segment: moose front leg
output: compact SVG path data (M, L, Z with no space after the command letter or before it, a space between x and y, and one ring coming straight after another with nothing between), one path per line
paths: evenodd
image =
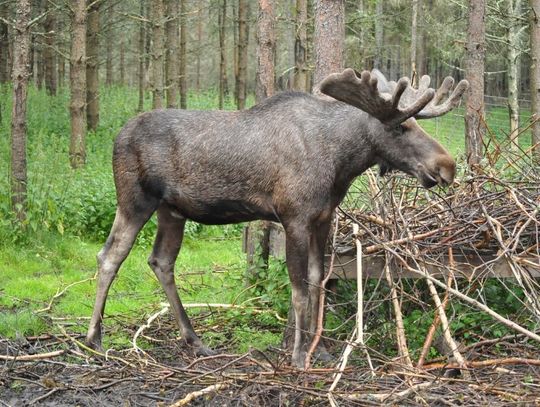
M295 332L292 359L292 364L299 368L303 368L307 349L309 334L309 297L307 280L309 236L309 232L306 226L299 224L290 224L285 226L286 238L286 261L292 289L292 303L295 314Z

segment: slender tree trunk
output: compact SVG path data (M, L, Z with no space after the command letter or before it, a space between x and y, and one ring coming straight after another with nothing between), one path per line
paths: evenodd
M63 88L65 84L65 67L66 61L63 55L57 55L57 84L58 88ZM59 33L63 32L64 25L64 17L60 12L57 19L57 25ZM64 43L62 37L63 36L57 36L57 42L59 47L63 47Z
M226 6L226 0L222 0L218 18L219 36L220 59L219 80L219 109L223 109L224 105L224 100L227 93L228 93L227 88L226 60L225 35Z
M308 91L308 80L307 57L307 0L296 0L296 11L295 30L296 34L294 51L295 65L294 85L293 85L294 89L301 91Z
M187 26L186 22L187 8L186 0L181 0L180 7L180 50L179 55L180 59L179 70L179 81L180 103L180 109L187 109L187 68L186 70L187 62Z
M424 9L425 5L424 0L418 0L417 17L417 34L416 58L415 65L418 78L420 78L427 73L426 54L425 27Z
M144 109L145 83L146 72L145 65L146 54L145 51L145 41L146 37L145 22L140 20L139 25L138 50L139 55L138 74L138 104L137 111L141 113ZM141 17L145 17L145 0L140 0L140 13Z
M384 13L383 4L383 0L376 0L376 7L375 11L376 15L375 24L375 47L374 68L382 69L383 65L382 59L383 41L384 36L383 25L383 11Z
M119 84L122 86L126 85L125 84L125 73L126 69L125 64L125 43L124 39L121 39L120 43L119 56L119 73L120 75L119 80Z
M11 132L11 204L19 221L23 221L26 217L27 166L26 161L26 147L27 127L26 123L27 101L27 91L29 75L28 67L30 62L30 28L29 23L31 12L31 0L18 0L16 14L16 25L14 35L14 48L12 78L13 84L13 98Z
M178 15L179 13L178 0L166 0L166 12L167 20L165 26L167 48L166 49L166 65L165 69L166 73L166 99L167 107L172 108L177 107L178 74L177 64L178 62L178 46L179 32Z
M106 86L112 86L113 84L113 44L112 39L114 36L111 32L106 43L106 57L105 68L106 72L105 79Z
M86 18L87 16L85 0L71 0L72 11L73 9L71 32L72 37L71 42L71 55L70 74L71 96L70 106L71 122L71 137L69 153L70 157L70 163L72 168L78 168L84 165L86 160L85 136L86 134L86 114L85 110L86 102Z
M233 0L232 3L233 29L233 72L235 84L234 87L234 103L238 106L238 82L239 66L238 68L239 60L239 38L239 12L237 9L238 2L242 0Z
M479 164L483 156L483 139L485 132L484 91L485 40L485 20L486 0L471 0L469 4L469 19L468 24L465 68L466 66L466 77L470 84L467 94L466 101L465 126L466 132L466 148L468 164L472 167Z
M196 91L199 92L200 90L200 82L201 60L201 52L202 46L201 48L203 29L203 0L199 0L198 4L197 19L197 42L196 65Z
M152 6L152 22L153 26L152 33L152 85L153 96L152 109L158 109L163 107L164 80L163 76L164 44L164 32L163 21L164 17L163 0L154 0L151 2Z
M8 25L1 20L0 21L0 83L5 83L9 82L9 36ZM8 17L8 2L3 2L5 3L0 4L0 14L6 18Z
M56 31L56 13L54 9L55 6L48 2L46 4L47 10L47 14L44 21L44 46L43 53L44 67L45 85L47 93L52 96L55 96L57 91L57 83L56 76L57 72L56 67L56 53L54 49L55 45Z
M325 78L328 74L336 72L341 72L343 68L345 28L344 19L344 0L317 0L315 12L315 66L314 83L317 84Z
M247 79L248 35L247 14L248 16L248 2L245 0L239 0L238 9L238 62L237 91L237 107L240 111L245 108L247 91Z
M512 142L512 146L518 148L519 120L519 104L518 100L519 92L519 73L521 69L520 46L520 37L521 24L518 23L521 9L521 0L507 0L509 25L507 34L508 38L507 63L508 91L508 100L510 127L510 138Z
M87 88L86 96L87 110L87 125L89 130L95 131L99 124L99 32L100 28L99 25L100 13L99 8L101 3L90 0L86 0L91 6L88 11L86 44L87 52L86 74Z
M412 11L411 34L410 62L410 74L413 86L415 86L418 81L417 74L416 62L417 54L418 38L417 34L418 30L418 18L419 0L412 0Z
M276 36L275 29L274 0L259 0L259 13L257 27L257 67L256 90L256 99L257 103L274 94L275 90L275 68L274 64L275 58L275 50Z
M530 0L531 13L530 28L530 38L531 60L530 71L531 105L531 113L536 120L532 127L532 133L531 142L534 147L534 157L536 162L540 164L540 0Z

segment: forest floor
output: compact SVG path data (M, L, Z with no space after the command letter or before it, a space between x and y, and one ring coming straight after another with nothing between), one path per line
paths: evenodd
M0 355L18 355L22 359L0 361L0 406L116 406L184 405L225 406L265 406L328 405L328 390L335 377L334 365L316 366L308 371L295 370L288 366L290 355L273 346L263 350L252 349L242 354L229 352L235 347L226 343L217 356L196 359L176 338L176 329L170 316L158 317L139 337L138 349L133 346L107 353L105 357L93 354L81 344L82 336L73 332L56 335L43 334L39 336L0 341ZM502 359L499 363L470 369L468 378L457 369L408 369L392 360L373 359L374 371L361 362L364 353L357 351L332 394L337 404L342 406L391 405L409 406L426 405L458 405L475 406L540 405L540 367ZM523 343L509 341L505 344L513 348L513 353L525 358L537 350ZM471 360L481 355L483 360L497 349L492 343L468 355ZM134 335L140 326L120 324L122 329ZM214 322L214 329L219 330L225 321ZM342 350L337 346L331 350L336 356ZM33 359L24 362L22 355Z

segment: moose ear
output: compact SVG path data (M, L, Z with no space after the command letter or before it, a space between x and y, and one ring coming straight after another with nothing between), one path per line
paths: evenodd
M392 89L389 82L382 72L377 69L373 69L371 72L371 75L377 78L377 88L380 93L390 93L390 95L393 91L393 87ZM394 81L394 85L395 87L395 83Z

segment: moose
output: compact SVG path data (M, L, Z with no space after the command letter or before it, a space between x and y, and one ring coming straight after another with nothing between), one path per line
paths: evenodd
M425 187L452 184L455 174L455 161L444 148L418 125L415 119L427 119L444 115L458 105L468 83L463 79L452 91L454 79L447 77L437 91L429 87L430 76L422 76L418 88L412 87L408 78L402 78L397 82L389 81L378 70L358 72L349 68L340 73L329 74L319 85L315 95L301 92L287 92L278 94L247 110L234 112L163 109L143 113L130 120L119 133L114 144L113 165L117 199L116 215L110 234L98 256L98 275L96 299L85 343L95 349L101 349L102 321L108 291L122 263L129 253L140 230L157 210L157 234L148 262L165 292L184 341L197 355L209 355L213 353L196 334L183 307L175 284L174 267L182 242L185 223L187 219L206 224L224 224L260 220L279 222L284 226L286 241L286 263L291 285L295 324L292 364L302 368L309 344L315 330L319 306L319 286L323 276L325 247L334 210L340 204L353 180L369 168L378 165L382 174L392 170L400 170L416 178Z

